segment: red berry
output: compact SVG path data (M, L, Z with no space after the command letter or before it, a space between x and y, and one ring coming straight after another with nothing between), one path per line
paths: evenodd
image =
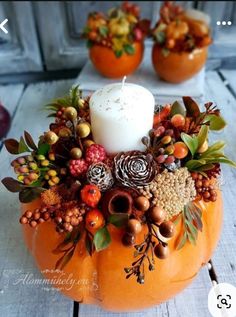
M101 193L99 189L96 185L85 185L81 191L81 197L82 201L88 205L88 206L92 207L96 207L98 203L99 202L101 197Z
M143 36L143 34L141 30L137 28L134 29L134 34L135 40L140 41L142 40Z
M82 175L86 173L88 168L88 166L87 162L83 159L79 159L75 160L70 160L69 165L70 172L72 176L77 177Z
M101 162L105 160L107 156L104 147L98 144L91 144L86 150L86 152L85 159L88 164L96 163Z
M176 158L172 155L168 156L165 160L166 165L167 164L171 164L174 163L175 159Z

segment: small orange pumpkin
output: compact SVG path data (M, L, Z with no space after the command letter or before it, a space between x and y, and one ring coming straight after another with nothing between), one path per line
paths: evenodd
M145 283L142 285L138 284L135 279L125 279L124 267L129 266L133 259L133 249L123 246L121 242L121 230L110 225L109 230L112 238L112 242L108 248L102 251L95 253L91 258L86 252L83 239L79 242L71 259L64 269L63 273L53 271L56 263L61 255L51 253L64 238L55 231L53 222L47 222L40 224L35 230L27 226L22 227L26 243L33 255L39 268L47 279L67 279L67 283L64 285L57 284L56 287L62 287L61 292L72 299L87 304L96 304L110 311L129 311L142 309L160 304L177 294L190 284L196 276L201 267L209 261L219 239L222 223L223 210L222 207L222 198L219 191L217 201L206 203L202 200L195 203L201 208L203 213L202 217L203 229L198 236L197 242L195 246L187 242L182 249L176 251L176 245L183 230L181 221L176 227L176 233L173 239L169 241L170 252L170 256L164 260L156 259L156 269L151 272L146 272ZM40 205L40 199L31 203L22 205L23 211L36 208ZM144 233L140 233L140 238L143 234Z
M143 57L144 50L144 46L143 42L135 42L134 44L135 52L132 56L124 52L121 57L117 57L112 49L104 46L95 44L90 48L89 55L92 62L94 66L103 76L111 78L120 78L124 76L133 73L137 69L141 62Z
M205 64L207 59L208 49L207 47L196 48L191 52L175 52L171 51L166 55L164 55L160 46L156 43L153 47L152 54L152 60L154 68L159 77L164 80L168 82L175 83L179 83L191 78L201 70Z

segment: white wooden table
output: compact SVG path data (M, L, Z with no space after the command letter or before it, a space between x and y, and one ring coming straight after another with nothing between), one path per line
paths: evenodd
M30 284L29 279L41 278L36 268L33 260L24 244L18 219L20 214L19 209L18 197L7 191L1 184L0 187L0 316L11 317L25 317L29 316L40 317L68 316L93 317L128 317L133 316L152 317L156 316L161 317L203 317L210 316L207 306L207 295L212 285L212 281L207 266L201 270L193 284L175 298L157 307L141 312L123 314L106 312L94 306L80 305L62 296L55 289ZM10 110L12 117L12 125L8 135L19 138L23 130L31 131L33 136L37 137L48 125L49 119L45 120L46 115L42 110L41 106L54 97L64 95L75 80L59 80L61 81L44 82L25 86L23 84L0 86L0 100ZM224 183L222 187L224 199L225 214L223 231L219 245L212 259L213 266L219 282L229 282L236 286L236 174L236 170L228 168L223 168ZM228 126L224 132L215 134L214 138L225 138L229 144L226 152L232 159L236 160L236 70L223 70L219 72L212 71L206 73L205 86L205 101L213 101L220 107L225 118L228 122ZM0 153L0 178L11 174L9 164L12 158L2 147ZM29 278L28 283L25 279L27 275Z

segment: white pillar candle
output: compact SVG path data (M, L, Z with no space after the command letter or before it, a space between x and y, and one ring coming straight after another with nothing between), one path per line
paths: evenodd
M150 129L152 129L155 102L152 93L143 87L138 85L127 83L122 83L110 84L94 92L90 99L90 112L93 137L96 143L103 145L106 150L109 154L114 154L121 151L140 150L140 151L145 150L145 148L141 141L143 136L147 136Z

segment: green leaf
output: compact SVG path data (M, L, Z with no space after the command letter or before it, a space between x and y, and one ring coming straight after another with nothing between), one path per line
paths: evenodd
M197 104L191 97L187 96L183 96L182 98L187 112L187 116L197 118L200 114L200 110Z
M199 132L197 137L198 141L198 149L200 148L207 139L208 135L209 127L205 125L202 125Z
M210 122L210 130L218 131L224 129L226 125L226 121L220 116L213 114L209 114L211 115L207 115L205 120L203 121L206 122Z
M177 101L175 101L172 105L170 115L171 117L175 115L176 114L183 114L181 115L185 116L185 112L186 112L182 105Z
M27 144L31 149L36 150L37 150L37 147L33 140L32 136L26 131L24 131L24 134L25 140Z
M20 140L18 150L19 153L30 152L30 150L27 145L23 137L21 137Z
M39 197L39 195L46 189L41 188L37 188L31 187L33 188L28 187L26 188L25 188L19 192L19 198L20 202L24 203L28 203L33 201L34 200Z
M51 114L47 115L48 118L52 118L56 117L56 113L49 113Z
M157 42L157 43L162 44L165 42L166 36L165 32L161 31L159 31L155 33L154 36Z
M170 52L169 49L165 48L164 49L163 47L161 51L163 56L166 57L168 56Z
M185 232L180 239L178 245L177 243L176 249L179 250L185 245L187 240L187 236L186 232Z
M86 45L88 49L92 47L93 45L93 41L89 40L87 40Z
M135 53L135 49L133 45L129 44L126 44L122 47L124 47L124 51L129 55L133 55Z
M4 141L4 144L7 150L10 154L19 154L19 142L17 140L13 139L8 139Z
M126 213L116 213L114 214L113 214L109 217L108 222L112 224L117 227L122 227L126 225L129 218L129 215Z
M14 193L15 192L19 192L24 188L23 184L22 184L16 180L10 177L7 177L1 180L2 183L9 191Z
M198 138L195 136L191 137L191 136L183 132L182 131L181 136L182 139L189 149L193 157L196 152L198 148Z
M107 37L108 33L108 27L103 25L104 26L100 26L99 28L99 32L102 37Z
M50 148L50 145L49 145L45 143L41 143L38 148L37 154L40 155L45 155L49 152Z
M119 58L122 56L123 52L122 50L115 50L114 52L116 57Z
M100 251L106 248L107 248L111 241L111 238L108 230L106 226L100 229L95 233L93 241L96 251Z

